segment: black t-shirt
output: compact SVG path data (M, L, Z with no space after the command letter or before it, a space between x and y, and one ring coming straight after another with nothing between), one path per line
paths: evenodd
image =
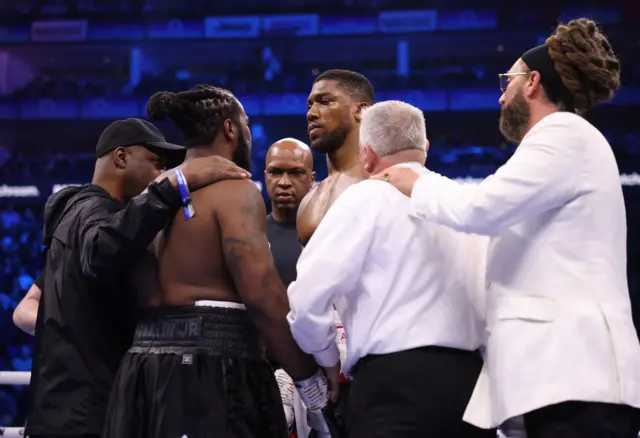
M166 181L149 186L148 194L134 198L126 207L100 187L92 185L60 191L49 198L45 212L44 242L46 247L45 267L38 284L43 291L36 323L34 353L29 391L29 411L25 435L72 435L99 434L102 430L110 391L121 359L131 344L136 314L135 294L128 290L128 273L159 231L172 219L180 207L180 194Z
M34 282L34 283L42 292L44 285L44 269L43 269L38 276Z
M288 288L289 284L295 280L297 275L296 266L299 257L302 251L302 247L299 241L295 223L293 224L286 224L278 222L270 214L267 218L267 235L272 255L279 275L285 287ZM280 367L278 363L270 357L268 350L267 355L272 366L276 369Z
M289 287L287 286L296 279L296 265L299 257L302 251L302 247L299 241L295 223L293 224L284 224L276 221L271 214L267 217L267 235L269 242L272 255L279 275L285 287Z

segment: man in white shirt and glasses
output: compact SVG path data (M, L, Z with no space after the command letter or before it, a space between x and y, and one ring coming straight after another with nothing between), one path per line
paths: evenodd
M432 172L420 174L402 169L389 169L376 176L410 196L413 217L461 231L492 236L487 264L488 298L487 317L490 334L487 347L486 366L464 418L481 427L492 427L522 414L528 438L628 438L638 436L640 399L640 346L632 318L626 272L626 214L619 172L611 147L602 134L581 115L597 103L610 100L620 84L620 64L608 41L592 20L578 19L559 26L544 44L525 52L502 78L500 129L505 137L520 145L508 162L477 186L464 186Z
M348 405L350 438L401 437L495 438L495 432L476 428L463 422L462 417L484 362L478 350L482 341L484 323L475 292L482 265L482 242L471 236L409 217L410 201L390 185L379 181L366 180L350 187L336 200L304 249L297 265L297 278L288 289L291 311L288 318L294 338L302 350L313 355L322 363L340 363L335 339L334 304L344 325L347 338L347 358L342 371L353 380ZM428 145L423 112L417 108L399 101L377 103L363 112L360 134L366 170L372 174L393 165L422 171Z

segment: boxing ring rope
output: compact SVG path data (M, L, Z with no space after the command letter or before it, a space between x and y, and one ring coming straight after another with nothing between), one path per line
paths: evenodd
M28 385L30 381L31 372L11 371L0 371L0 386L5 385ZM0 437L7 438L17 438L24 437L24 427L4 427L0 425ZM498 432L497 438L508 438L500 432Z
M11 371L0 371L0 385L28 385L30 381L31 372Z
M31 372L9 371L0 371L0 386L5 385L28 385L30 380ZM17 438L24 437L24 427L5 427L0 424L0 437Z

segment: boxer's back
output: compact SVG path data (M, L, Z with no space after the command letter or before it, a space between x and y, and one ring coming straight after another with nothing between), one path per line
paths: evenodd
M147 306L169 306L190 305L199 300L207 300L241 302L240 298L226 265L222 250L222 236L215 212L224 207L226 194L220 192L227 185L215 184L191 194L196 215L185 222L182 208L171 223L157 238L152 250L157 261L157 273L158 285L148 298Z
M303 246L306 245L331 206L342 192L352 185L362 180L363 178L337 172L332 174L314 187L310 191L300 204L297 220L297 229L300 241Z

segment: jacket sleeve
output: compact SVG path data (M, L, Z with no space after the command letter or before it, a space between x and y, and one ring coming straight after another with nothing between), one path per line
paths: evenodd
M428 172L417 180L411 195L413 214L424 219L467 233L486 235L498 235L508 228L524 220L560 206L591 191L583 174L583 141L573 130L574 126L556 122L525 138L509 161L494 174L478 185L461 184L433 172Z
M40 290L43 290L44 288L44 279L45 273L44 269L43 269L35 280L34 283Z
M79 246L82 271L84 275L95 278L101 275L113 275L137 260L141 253L146 250L156 236L169 222L175 215L182 204L180 194L171 184L170 180L166 179L158 183L153 183L148 187L148 191L132 199L124 209L120 210L113 205L102 203L92 203L80 212Z

